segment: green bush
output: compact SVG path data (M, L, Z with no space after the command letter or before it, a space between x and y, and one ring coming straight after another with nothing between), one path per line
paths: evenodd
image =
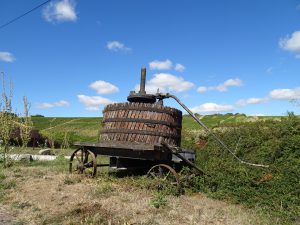
M161 208L167 205L167 201L166 197L163 193L159 192L157 192L151 199L151 205L155 207L156 208Z
M44 139L48 139L49 143L52 139L54 142L55 147L61 147L65 140L69 146L72 146L75 142L80 140L83 138L79 136L79 135L74 132L54 132L50 130L48 131L42 131L43 137Z
M249 166L238 162L211 137L208 138L208 145L197 152L197 164L205 170L211 176L199 177L193 179L191 187L192 191L202 191L215 198L224 199L237 203L241 203L251 207L260 207L270 214L281 218L283 223L289 224L293 221L299 220L300 215L300 122L298 118L290 114L287 118L280 121L263 121L252 123L233 125L221 131L215 131L220 138L243 160L261 164L268 164L270 168L261 168ZM190 144L195 149L199 148L195 142ZM199 139L207 139L207 135L203 137L199 136Z

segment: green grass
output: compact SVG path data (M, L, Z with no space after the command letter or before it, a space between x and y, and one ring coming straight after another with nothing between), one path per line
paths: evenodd
M198 116L204 124L208 126L209 127L215 127L221 124L233 124L237 123L246 122L247 118L251 118L244 115L240 115L222 114L217 114L219 115L214 115ZM197 130L202 129L194 120L191 116L185 115L183 118L183 128L186 129Z
M0 204L4 199L5 195L9 189L15 188L16 184L17 183L13 180L7 180L5 175L4 175L1 170L0 173ZM2 166L1 163L0 166Z
M269 165L269 168L259 168L242 164L237 161L212 138L198 134L198 139L203 139L208 141L207 147L201 149L193 138L186 142L190 144L192 149L198 149L197 158L197 164L207 172L210 176L196 178L191 185L192 190L206 193L211 197L221 199L225 199L232 202L242 204L250 207L262 209L272 216L280 218L280 224L290 224L294 223L300 219L300 156L300 119L294 116L286 117L280 121L272 121L268 120L249 123L238 124L224 131L215 131L222 140L235 151L237 156L249 162ZM237 148L237 141L240 140Z
M87 141L94 142L98 140L99 133L101 129L102 124L102 118L100 117L89 118L73 117L32 117L33 125L35 129L39 130L42 134L46 135L50 133L55 136L55 139L62 140L66 132L70 134L74 141ZM224 126L243 123L252 122L258 120L260 121L269 120L281 119L281 117L262 117L246 116L243 114L216 114L214 115L208 115L201 117L201 121L211 128L219 126ZM203 128L197 124L192 117L185 115L184 114L182 123L185 130L200 130Z
M32 161L15 161L12 168L14 168L14 171L18 171L19 168L26 167L42 167L51 168L52 171L67 173L69 172L69 160L64 158L64 156L60 155L54 160L50 161L38 161L40 160ZM41 174L35 174L38 176Z
M226 114L218 114L202 116L198 116L202 122L206 125L211 128L220 126L233 125L237 124L253 122L257 121L276 120L280 120L285 117L283 116L247 116L243 114L233 114L230 113ZM194 120L191 116L187 115L185 115L184 114L182 123L184 129L197 130L202 129Z
M280 224L290 224L300 220L300 194L299 190L300 180L299 181L300 173L300 124L299 117L294 116L284 117L264 117L247 116L240 114L227 114L223 115L211 115L202 117L201 121L211 128L222 127L230 127L222 131L215 130L224 142L232 148L240 158L255 163L269 164L271 166L267 169L251 167L241 164L219 146L214 140L200 132L202 128L189 116L183 116L183 122L182 143L184 147L198 150L197 159L197 164L213 176L196 178L193 180L189 191L204 192L213 198L224 199L228 201L245 205L249 207L261 209L272 216L281 218ZM52 126L51 131L56 132L75 132L78 141L96 141L102 118L58 118L55 120L52 118L33 118L35 128L40 129L47 129L52 121ZM159 207L164 205L163 199L159 196L154 199L152 204ZM198 139L208 141L208 145L204 148L198 145ZM109 191L111 187L101 187L98 193Z
M73 117L32 117L33 125L34 123L34 128L40 130L48 129L51 127L55 127L57 128L63 124L67 123L68 125L66 126L75 125L79 125L79 127L91 126L96 127L101 123L101 117L93 118ZM59 127L61 128L65 128L64 125L63 127Z
M33 124L35 129L42 130L65 131L75 131L79 133L97 133L98 130L101 129L102 117L87 118L77 117L32 117ZM248 122L252 122L255 120L262 120L260 121L268 120L281 119L281 116L262 116L258 117L254 116L247 116L243 114L217 114L213 115L208 115L201 117L201 121L210 127L229 124L235 124ZM195 122L193 118L187 115L183 115L183 128L190 129L201 129L201 127Z
M99 133L101 126L102 118L88 118L72 117L68 118L60 117L32 117L33 125L35 129L39 130L41 134L50 138L50 140L52 136L57 141L62 142L66 133L71 137L71 143L78 141L85 142L94 142L98 140Z
M32 117L33 125L35 129L38 129L41 134L49 139L54 139L58 144L62 144L66 134L68 135L70 147L76 142L98 142L99 136L102 126L102 117L96 117L92 118L72 117L69 118L65 117ZM285 117L278 117L280 116L273 117L263 116L259 117L255 116L247 116L243 114L235 114L230 113L226 114L218 114L202 116L198 116L204 124L211 128L219 127L223 127L235 125L239 124L250 123L257 121L265 121L269 120L273 121L280 120ZM182 146L186 148L190 148L189 140L193 139L196 140L198 131L203 129L200 125L196 123L192 117L184 114L182 124Z

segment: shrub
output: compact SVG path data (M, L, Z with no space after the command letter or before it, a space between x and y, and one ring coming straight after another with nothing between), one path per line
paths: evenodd
M151 199L151 205L152 205L156 208L160 208L165 206L167 205L167 201L166 197L163 193L159 192L157 192Z
M37 115L33 115L30 117L46 117L44 115L36 114Z
M206 147L197 151L197 164L212 176L194 178L192 182L192 187L193 191L202 191L215 198L226 199L236 203L241 203L251 207L260 207L264 209L272 215L280 217L283 222L289 223L300 218L300 205L300 123L299 118L293 115L290 115L281 121L268 121L233 125L224 130L215 131L220 138L236 153L236 155L244 160L261 164L268 164L270 168L262 168L252 167L239 163L210 136ZM190 144L195 149L200 149L195 142ZM204 139L208 136L201 137L201 134L199 139Z

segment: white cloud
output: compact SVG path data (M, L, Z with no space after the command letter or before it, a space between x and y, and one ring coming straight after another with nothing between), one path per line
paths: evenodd
M272 99L281 100L287 100L300 99L300 87L296 87L298 88L290 89L275 89L270 92L269 95Z
M171 69L173 64L172 61L171 61L168 59L164 60L166 61L161 61L155 60L149 63L150 70L167 70Z
M112 101L106 98L104 98L100 96L91 96L81 95L77 95L79 102L83 103L86 107L86 110L93 111L98 111L100 110L100 106L105 106L105 105L113 103Z
M259 113L258 114L254 114L251 116L258 116L256 117L263 116L267 116L265 114Z
M237 79L230 79L226 80L223 84L221 84L213 88L216 90L221 91L221 92L229 90L228 89L228 87L235 87L233 86L237 87L242 86L242 81L240 79L236 78Z
M53 104L57 107L65 107L70 105L70 103L66 101L62 100Z
M215 90L220 92L224 92L228 90L229 87L238 87L243 85L243 81L238 78L234 78L236 79L229 79L225 81L226 82L220 84L216 86L212 86L208 87L202 86L197 89L198 92L203 93L209 90Z
M99 80L97 81L96 81L90 84L89 87L95 90L99 94L107 94L114 93L119 91L119 88L112 84L111 83L100 80Z
M204 104L191 108L191 111L195 113L199 113L208 114L214 113L227 112L235 110L233 109L235 108L231 105L225 104L207 103L204 103Z
M87 111L99 111L100 110L99 106L89 106L85 108Z
M7 52L0 52L0 61L8 62L12 62L15 61L15 58L11 53Z
M56 102L52 103L48 103L44 102L45 103L39 103L37 104L37 108L44 109L46 109L58 107L67 107L71 104L69 102L63 100Z
M50 2L43 10L43 16L47 22L56 22L75 21L77 20L77 16L76 11L75 9L76 5L74 0L60 0L62 1L58 1Z
M184 80L184 78L175 76L175 75L170 74L166 73L157 73L159 74L154 74L154 77L146 83L146 92L149 93L156 93L159 88L159 92L173 92L171 91L178 92L182 92L186 91L190 89L194 86L194 84L188 81ZM136 85L136 90L138 90L140 86Z
M259 104L266 103L272 100L296 100L300 99L300 87L297 87L293 89L275 89L271 91L270 91L268 96L263 98L255 98L241 99L236 102L236 105L239 106L244 106L254 104Z
M265 103L270 99L266 98L249 98L247 99L241 99L236 102L236 105L240 106L244 106L252 104L260 104Z
M111 41L107 42L107 48L112 51L116 52L120 51L127 52L131 50L131 48L126 47L124 44L118 41Z
M198 86L197 92L202 93L206 92L208 88L204 86L200 86L199 88Z
M296 54L296 58L300 58L300 31L296 31L290 36L288 36L284 38L281 38L279 42L279 46L283 49L291 52Z
M176 71L183 72L185 70L185 66L181 64L176 64L175 69Z

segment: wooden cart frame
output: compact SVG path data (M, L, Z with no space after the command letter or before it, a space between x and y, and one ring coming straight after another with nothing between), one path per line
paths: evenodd
M77 148L70 157L69 172L74 173L84 174L91 177L96 177L98 167L108 167L121 170L122 169L140 169L148 171L146 175L158 181L158 186L161 190L164 182L168 181L174 184L178 190L181 189L181 185L178 173L178 170L184 166L186 166L194 169L197 174L203 174L203 171L194 165L195 155L194 151L181 149L182 148L171 146L165 143L155 145L139 143L114 142L94 143L83 142L85 143L76 143ZM101 156L109 156L110 162L105 164L98 163L96 157Z

